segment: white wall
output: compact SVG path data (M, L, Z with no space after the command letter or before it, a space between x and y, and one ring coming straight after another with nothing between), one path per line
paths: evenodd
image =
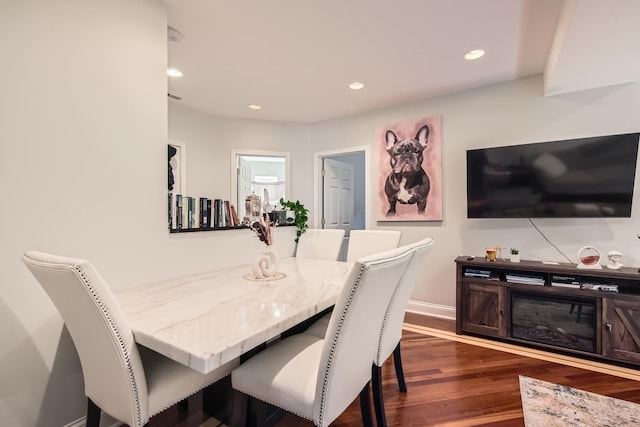
M0 425L16 427L61 427L85 415L86 404L79 362L71 341L54 306L18 258L22 252L33 249L90 259L114 289L212 269L230 264L246 263L264 247L248 230L168 235L166 209L167 157L166 6L162 0L7 0L0 2L0 37L2 48L0 115L1 173L3 191L0 221L3 227L0 249L3 272L0 285ZM293 253L294 229L287 240L283 229L282 251ZM228 192L228 178L224 178L224 190Z
M437 240L420 283L412 294L414 310L453 316L455 303L455 257L461 253L482 256L486 246L520 247L521 259L567 262L552 246L547 243L526 219L495 220L467 220L466 215L466 149L527 143L615 133L636 132L640 130L640 83L621 85L552 97L542 96L543 85L541 75L528 78L436 98L313 125L312 140L315 152L340 148L338 141L350 141L353 146L370 145L372 155L371 163L375 165L374 129L386 124L435 115L442 115L443 130L444 222L374 223L372 227L403 230L401 245L430 235ZM608 250L617 249L624 254L624 264L640 267L640 243L637 239L640 201L638 175L631 219L554 219L534 220L548 238L575 262L577 250L588 243L599 248L605 257ZM367 212L367 218L374 218L375 210ZM370 188L369 199L374 197L375 188Z

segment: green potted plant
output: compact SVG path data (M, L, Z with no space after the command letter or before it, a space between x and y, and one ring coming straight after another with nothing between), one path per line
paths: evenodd
M287 222L293 222L297 228L296 237L295 241L297 242L302 234L307 230L308 226L307 224L309 211L298 201L293 202L291 201L285 201L282 197L279 202L279 204L286 209L294 213L294 218L287 217Z
M513 262L520 262L520 258L519 251L517 248L513 247L511 248L510 249L510 261Z

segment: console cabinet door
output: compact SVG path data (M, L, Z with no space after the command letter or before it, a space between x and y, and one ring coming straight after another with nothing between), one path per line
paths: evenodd
M470 332L491 336L502 337L506 337L505 302L505 287L492 285L472 283L465 283L463 286L464 297L463 295L463 330Z
M626 361L640 363L640 302L637 301L603 298L603 355L609 357L622 361Z

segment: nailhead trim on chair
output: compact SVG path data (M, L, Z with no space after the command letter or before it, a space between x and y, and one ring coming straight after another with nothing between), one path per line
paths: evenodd
M337 339L340 335L340 331L342 328L344 323L344 319L353 299L353 296L359 286L366 267L365 265L362 265L354 284L351 289L347 302L342 312L341 312L337 330L338 332L334 337L329 355L328 366L329 369L325 370L324 376L319 415L319 425L323 425L323 421L326 403L326 391L328 384L329 370L333 365L332 361L335 356L335 352L337 344Z
M390 302L387 306L383 320L381 328L382 333L380 334L378 342L378 346L376 356L376 365L381 356L381 351L384 332L386 327L389 316L390 308L393 304L393 302L396 296L398 291L398 287L396 287L392 296Z
M130 357L119 330L115 326L110 314L106 309L101 299L94 289L92 285L79 265L71 265L86 285L96 303L105 317L116 337L125 360L130 380L130 385L132 388L136 406L136 414L138 426L143 426L147 424L149 420L148 419L143 422L140 407L139 394L132 367Z

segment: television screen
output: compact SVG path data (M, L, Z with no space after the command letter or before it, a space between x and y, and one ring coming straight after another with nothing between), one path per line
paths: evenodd
M499 147L467 150L467 218L527 218L574 217L631 217L631 212L639 138L640 133L633 133Z

